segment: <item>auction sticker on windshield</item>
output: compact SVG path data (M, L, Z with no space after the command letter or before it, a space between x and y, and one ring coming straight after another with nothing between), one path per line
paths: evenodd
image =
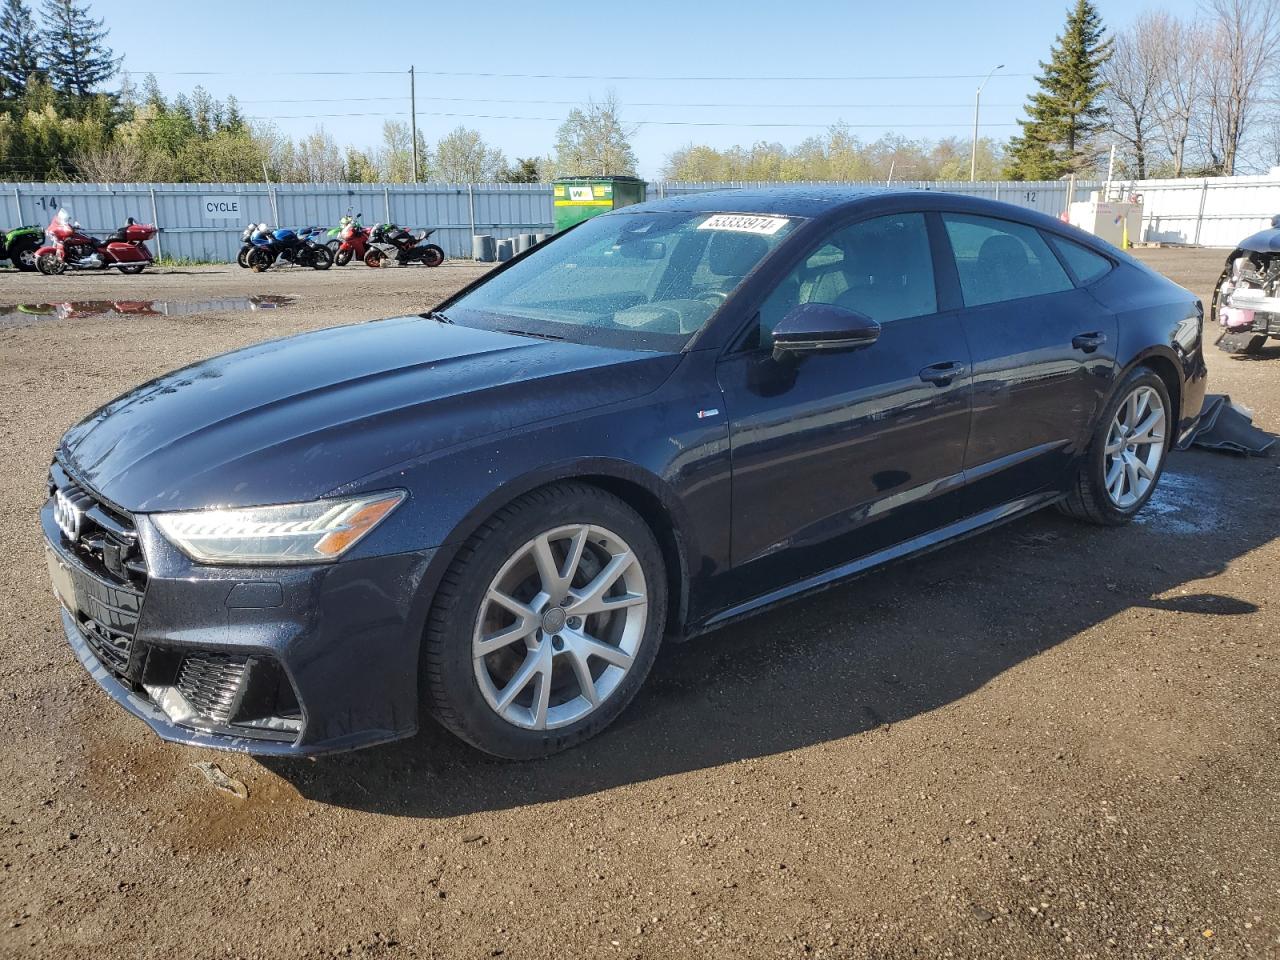
M775 234L788 223L788 218L779 217L733 214L714 214L699 225L697 229L723 230L768 235Z

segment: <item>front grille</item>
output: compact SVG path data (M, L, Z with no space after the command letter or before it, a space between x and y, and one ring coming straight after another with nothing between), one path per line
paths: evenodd
M59 535L62 549L72 562L60 561L71 588L62 590L63 600L76 608L71 611L82 635L105 666L122 677L130 673L133 642L147 579L147 574L136 530L131 517L106 504L91 490L75 479L56 461L49 472L49 493L71 506L78 515L78 536L72 541L64 530Z
M235 712L249 658L225 654L202 652L185 656L179 671L176 686L189 703L202 717L220 724L228 723Z
M73 478L60 463L54 462L49 471L48 490L50 496L62 495L80 511L81 521L79 534L74 544L63 533L63 541L90 570L107 581L141 591L146 586L147 570L132 517L106 503L90 489Z

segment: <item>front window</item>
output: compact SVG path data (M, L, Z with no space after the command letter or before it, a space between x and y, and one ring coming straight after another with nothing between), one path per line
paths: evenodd
M794 218L728 213L638 212L600 216L587 222L445 306L448 316L457 323L588 343L656 350L678 350L705 323L755 266L784 240L796 224Z

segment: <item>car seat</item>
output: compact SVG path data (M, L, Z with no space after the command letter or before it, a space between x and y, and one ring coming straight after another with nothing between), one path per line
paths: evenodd
M976 263L975 278L984 289L983 301L988 302L1012 299L1022 296L1027 284L1027 279L1033 268L1026 245L1016 238L1007 234L997 234L987 238L980 247Z
M724 231L713 234L707 249L707 269L717 278L703 288L706 293L725 295L734 289L746 275L768 252L768 242L760 235Z

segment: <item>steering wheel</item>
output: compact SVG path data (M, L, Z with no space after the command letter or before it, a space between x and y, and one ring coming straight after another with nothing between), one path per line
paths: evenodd
M717 308L727 300L728 294L723 291L713 291L704 292L697 299L710 304L713 308Z

